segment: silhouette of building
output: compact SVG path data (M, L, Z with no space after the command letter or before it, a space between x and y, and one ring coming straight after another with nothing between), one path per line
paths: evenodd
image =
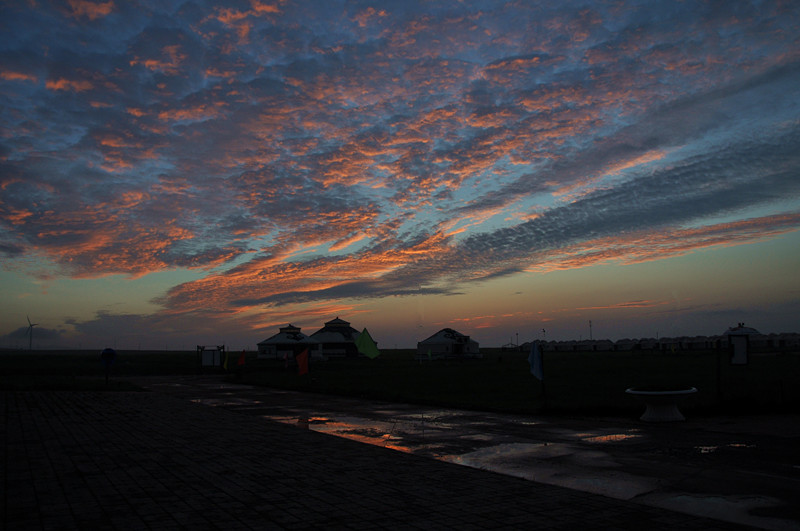
M316 357L328 358L333 357L356 357L360 355L354 341L359 336L360 332L351 326L348 322L337 317L325 323L324 327L309 336L310 341L315 344L315 350L311 353Z
M477 358L481 357L479 350L479 344L468 336L449 328L445 328L433 335L417 344L417 357L425 359L428 358L436 359L463 358Z
M294 359L294 356L302 352L304 349L313 347L315 345L302 333L300 328L288 323L288 325L279 329L279 333L272 336L258 343L258 358L275 359Z

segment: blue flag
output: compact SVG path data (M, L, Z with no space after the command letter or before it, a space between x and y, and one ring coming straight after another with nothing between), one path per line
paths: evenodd
M541 381L543 381L543 363L542 354L537 341L533 341L531 348L531 351L528 358L528 361L530 365L531 374Z

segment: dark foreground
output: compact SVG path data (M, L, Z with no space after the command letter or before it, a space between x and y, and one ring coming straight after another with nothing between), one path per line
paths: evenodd
M735 529L732 524L484 471L347 440L268 421L256 415L205 405L163 391L131 393L55 392L6 392L2 393L3 529L410 529L633 528L640 529Z

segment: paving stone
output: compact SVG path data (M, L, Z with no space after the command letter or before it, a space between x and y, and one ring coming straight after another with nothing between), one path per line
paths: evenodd
M535 526L562 529L609 527L663 529L736 529L733 525L437 461L265 421L255 416L208 406L160 393L2 392L4 451L4 485L9 486L2 521L4 529L94 528L115 529L297 529L322 528L381 529L497 529ZM40 503L42 497L51 498L58 503Z

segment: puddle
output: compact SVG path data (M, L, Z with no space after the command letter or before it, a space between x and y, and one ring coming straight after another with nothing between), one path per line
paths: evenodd
M499 445L462 455L448 456L445 461L481 469L493 471L529 480L593 493L624 500L628 500L658 488L658 481L604 468L619 466L602 452L586 451L574 445L559 443L546 443L512 443Z
M217 406L245 406L245 407L258 405L260 402L253 400L230 397L214 399L202 398L204 399L191 399L192 402L206 405Z
M614 433L616 434L604 435L599 435L582 437L581 440L588 442L603 443L608 443L619 442L628 440L641 438L641 434L635 433Z
M682 512L771 529L797 528L797 521L782 519L775 509L782 501L766 497L742 497L681 492L680 485L703 472L678 466L673 469L655 466L646 460L648 453L667 449L646 430L629 423L593 422L580 419L572 423L561 423L510 415L488 414L457 410L420 408L382 403L346 402L319 405L308 400L286 400L281 397L295 393L273 390L246 398L239 393L253 387L232 384L213 386L214 398L204 398L202 393L192 396L192 402L244 410L267 420L386 448L544 483L665 508ZM681 446L681 451L696 454L750 453L757 446L737 432L723 442L713 439L691 441L697 446ZM721 429L718 421L709 432L730 433L734 428ZM784 465L795 474L800 465L793 459ZM785 481L787 476L775 476Z
M531 442L507 442L508 437L480 431L483 423L468 423L469 430L452 423L429 422L423 419L436 417L418 415L386 420L377 420L354 416L331 415L307 416L288 416L264 415L265 419L297 426L314 431L400 451L431 457L447 462L496 472L535 481L596 493L620 499L629 499L657 488L657 481L617 472L618 464L608 453L580 445L581 441L600 443L624 441L641 436L639 434L614 432L609 434L569 432L576 443L535 441Z
M717 446L695 446L694 449L698 451L698 452L702 454L707 454L714 453L720 448Z
M797 530L797 522L775 518L756 516L751 513L760 509L767 509L782 506L782 501L766 496L733 496L691 494L672 492L660 492L647 495L641 500L647 504L672 510L697 514L726 521L730 521L763 529L782 530Z

